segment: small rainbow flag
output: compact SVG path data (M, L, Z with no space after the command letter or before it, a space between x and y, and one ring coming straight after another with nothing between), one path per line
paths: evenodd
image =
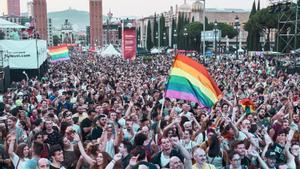
M61 61L68 60L70 59L69 55L69 51L67 46L55 46L57 47L52 47L48 48L48 52L51 57L51 62L56 62Z
M222 93L218 87L209 74L205 67L192 59L186 56L182 55L177 55L173 64L167 85L166 90L166 97L186 100L194 102L199 104L205 107L209 108L213 107L215 103L219 100L222 95Z
M255 106L254 102L250 99L248 98L247 98L240 100L240 103L246 114L249 114L255 112Z

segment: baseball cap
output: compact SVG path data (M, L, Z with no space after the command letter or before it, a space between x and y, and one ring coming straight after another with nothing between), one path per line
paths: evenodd
M276 152L272 151L267 151L266 153L266 157L272 159L276 159Z

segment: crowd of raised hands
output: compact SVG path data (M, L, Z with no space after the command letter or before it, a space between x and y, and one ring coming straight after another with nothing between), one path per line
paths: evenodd
M174 57L166 55L160 55L149 57L140 57L133 61L125 61L119 58L107 58L98 56L91 60L88 56L75 50L71 54L71 60L50 65L48 72L41 79L33 78L19 82L13 82L11 87L4 93L0 107L0 169L34 169L55 168L62 169L190 169L274 169L280 168L295 169L300 168L300 134L299 130L300 120L300 76L296 74L288 74L283 70L276 67L276 62L273 58L251 57L245 56L237 60L229 59L224 56L212 58L193 57L205 66L222 91L223 97L211 108L203 108L198 104L187 101L163 97L169 73ZM240 104L242 99L249 99L254 105L254 110L248 111Z

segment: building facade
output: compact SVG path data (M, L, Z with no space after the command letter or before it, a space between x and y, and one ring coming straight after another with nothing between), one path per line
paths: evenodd
M12 16L20 16L20 0L7 0L7 15Z
M174 19L178 22L179 15L184 16L191 21L199 22L203 23L204 5L201 0L196 0L191 4L184 0L183 4L178 6L176 5L175 10L172 6L167 12L161 13L166 17L166 22L165 24L169 33L168 34L169 45L172 41L172 20ZM235 18L237 16L239 17L240 25L241 25L240 30L239 38L243 45L245 46L248 34L244 29L244 26L247 22L249 18L250 12L242 10L236 9L226 9L222 10L216 9L209 9L205 8L205 16L207 17L209 24L215 21L225 23L234 26ZM155 37L152 35L147 35L147 26L149 19L153 30L154 16L150 16L139 19L138 24L139 29L140 27L141 46L146 48L146 42L147 36ZM229 43L235 43L237 38L230 39L222 38L221 41L223 43L229 41Z
M33 3L33 17L34 25L36 33L40 39L46 40L47 42L48 38L47 20L47 4L46 0L34 0Z
M97 46L102 47L103 45L103 38L102 40L103 32L103 26L102 7L102 0L91 0L89 1L90 13L90 45L93 46Z
M103 31L103 44L106 46L110 44L111 44L115 46L120 46L121 44L121 38L120 40L119 34L121 30L121 23L112 23L108 25L107 23L103 25L103 29L106 31Z
M33 7L33 1L28 1L27 4L27 16L29 17L33 17L33 12L34 14Z
M67 20L69 19L66 19L63 25L62 24L60 35L62 44L63 43L70 44L75 43L74 34L73 28L71 23Z

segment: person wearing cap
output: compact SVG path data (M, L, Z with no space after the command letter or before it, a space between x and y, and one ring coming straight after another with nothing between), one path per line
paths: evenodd
M270 151L267 152L265 156L266 158L266 163L269 169L277 169L278 165L276 163L277 156L275 151L270 150Z
M276 158L275 160L276 164L286 164L286 157L284 151L286 143L286 132L284 130L280 130L277 135L276 138L275 142L273 142L273 141L268 134L265 134L265 140L266 144L264 148L264 151L262 155L264 158L264 154L266 156L269 151L271 150L276 153Z

